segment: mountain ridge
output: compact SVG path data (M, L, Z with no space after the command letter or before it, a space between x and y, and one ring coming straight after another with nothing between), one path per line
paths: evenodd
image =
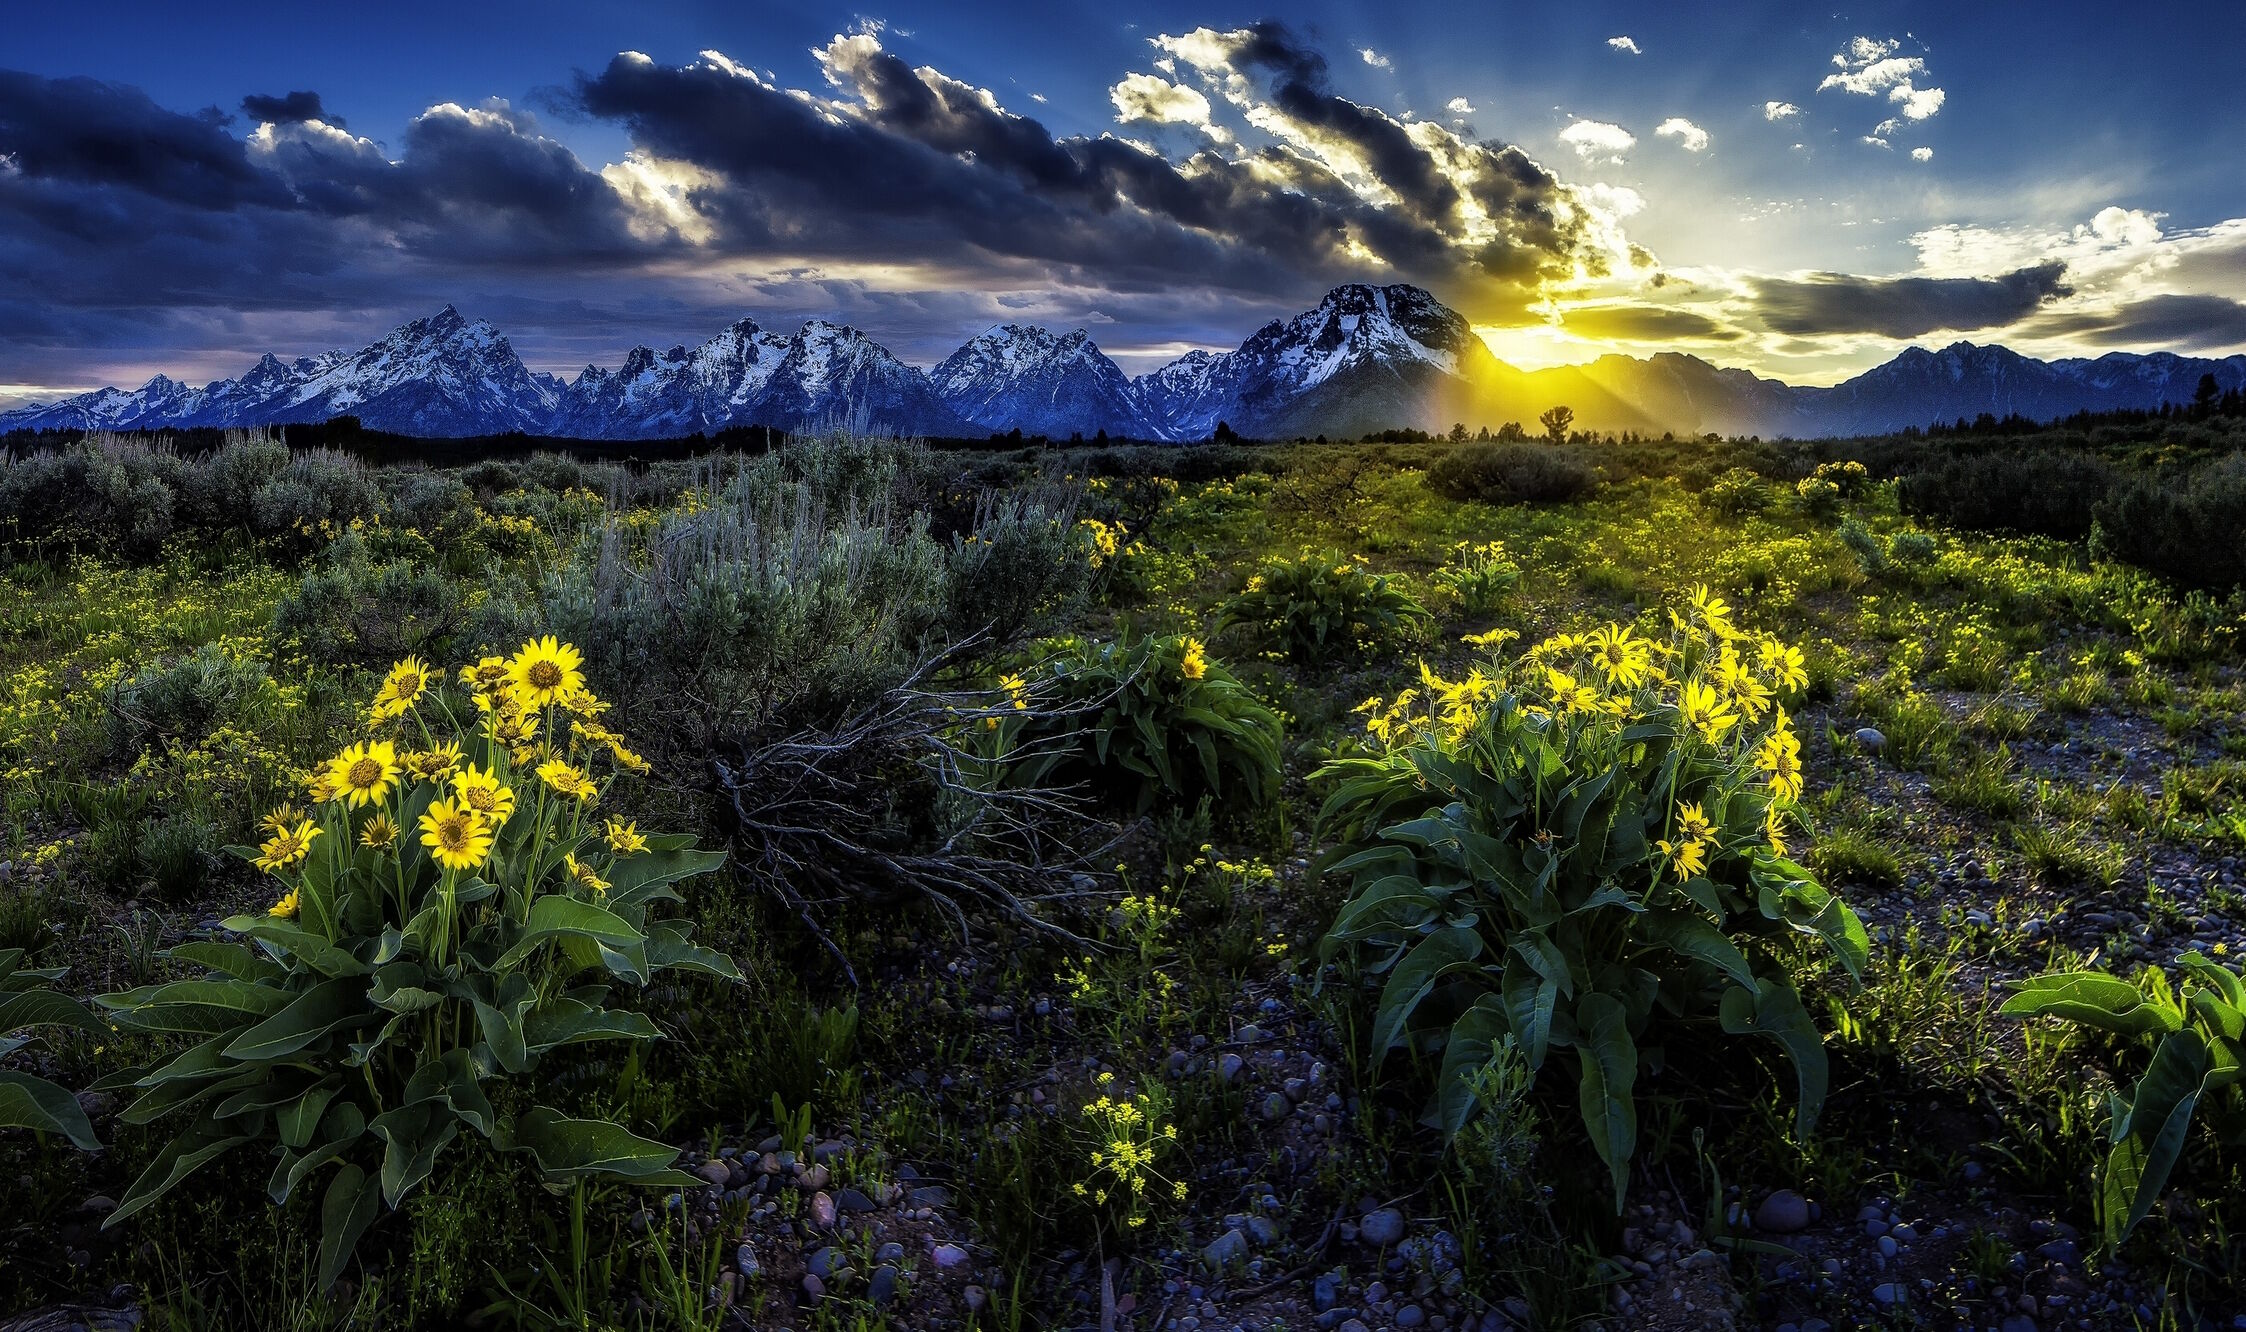
M1569 404L1581 430L1811 437L1879 433L1989 413L2043 419L2187 400L2205 374L2225 390L2246 387L2246 355L2201 359L2162 351L2040 361L1996 344L1911 348L1836 386L1794 386L1674 350L1525 372L1497 359L1463 317L1417 286L1347 283L1304 313L1267 322L1230 351L1195 351L1136 377L1127 376L1082 327L1062 333L1031 324L995 324L923 372L853 326L817 318L784 335L743 317L696 347L634 347L615 370L589 364L573 381L528 370L496 327L447 306L357 350L339 349L286 361L267 352L243 376L195 387L159 373L135 391L111 387L0 412L0 429L146 429L294 424L353 414L372 429L436 437L523 433L615 440L676 437L748 425L795 431L831 422L945 438L1008 433L1179 441L1206 439L1222 424L1243 437L1279 438L1534 420L1547 406Z

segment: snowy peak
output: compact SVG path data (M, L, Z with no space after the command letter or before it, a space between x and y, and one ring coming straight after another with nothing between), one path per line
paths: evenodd
M1052 438L1110 436L1147 438L1161 435L1141 410L1132 383L1081 327L1063 335L1038 326L998 324L960 347L929 373L934 390L950 409L970 423L997 431L1018 429Z

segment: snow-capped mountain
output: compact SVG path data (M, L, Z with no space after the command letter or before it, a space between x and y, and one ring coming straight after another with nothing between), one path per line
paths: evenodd
M1502 368L1464 318L1416 286L1348 284L1331 290L1318 306L1292 319L1269 322L1234 351L1212 356L1195 354L1136 381L1142 407L1168 438L1205 438L1221 420L1243 435L1276 437L1320 433L1348 436L1397 425L1442 428L1503 379Z
M996 431L1016 429L1053 438L1106 435L1127 438L1165 437L1141 411L1132 381L1100 350L1083 328L1061 336L1041 327L1007 324L994 327L960 347L928 373L936 393L953 412L972 424Z
M836 422L909 434L959 437L1004 432L1188 441L1209 438L1221 421L1248 438L1353 437L1377 430L1532 423L1549 406L1570 405L1579 429L1807 437L1878 433L1992 413L2041 419L2189 400L2206 374L2225 390L2246 387L2246 355L2215 359L2125 353L2043 362L1998 347L1959 342L1937 351L1914 348L1838 386L1791 386L1675 352L1523 372L1495 359L1464 318L1416 286L1351 284L1333 289L1313 310L1265 325L1233 351L1194 351L1131 380L1080 329L1065 335L1010 323L985 331L924 375L854 328L817 319L784 336L743 318L699 347L635 348L615 371L589 365L572 383L529 371L497 330L447 307L365 348L285 361L268 354L241 377L195 388L160 374L136 390L101 389L61 401L0 412L0 429L148 429L300 423L353 414L371 429L428 437L524 433L609 439L666 438L745 425L795 430Z

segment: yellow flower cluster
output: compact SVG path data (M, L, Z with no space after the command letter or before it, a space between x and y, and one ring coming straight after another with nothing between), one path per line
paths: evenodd
M1148 1220L1150 1195L1182 1200L1188 1193L1186 1182L1165 1177L1156 1166L1160 1149L1179 1143L1176 1125L1161 1122L1167 1115L1168 1103L1157 1089L1126 1097L1112 1095L1113 1073L1102 1072L1096 1080L1102 1092L1081 1111L1095 1133L1088 1154L1091 1178L1072 1184L1073 1193L1103 1207L1113 1201L1120 1204L1125 1225L1136 1230Z
M1198 681L1205 677L1208 665L1204 646L1197 638L1187 637L1184 642L1180 666L1181 677L1190 681Z
M1084 518L1079 521L1079 530L1085 533L1091 544L1090 564L1093 569L1099 569L1122 550L1129 535L1124 525L1119 522L1111 524L1096 518Z

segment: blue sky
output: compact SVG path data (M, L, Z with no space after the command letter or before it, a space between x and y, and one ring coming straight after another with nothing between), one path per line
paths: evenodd
M1529 365L1676 349L1795 381L1830 382L1918 342L2001 341L2041 355L2246 347L2246 191L2226 149L2246 132L2229 35L2198 5L1956 4L1798 5L1295 4L1284 11L1225 4L894 5L387 5L378 20L343 6L78 5L11 15L0 101L0 395L235 373L266 349L290 356L357 342L447 301L498 324L535 368L614 364L634 342L698 341L744 313L779 328L812 316L845 318L923 365L1002 318L1084 326L1132 371L1194 346L1225 347L1340 280L1417 281L1470 316L1501 357Z

